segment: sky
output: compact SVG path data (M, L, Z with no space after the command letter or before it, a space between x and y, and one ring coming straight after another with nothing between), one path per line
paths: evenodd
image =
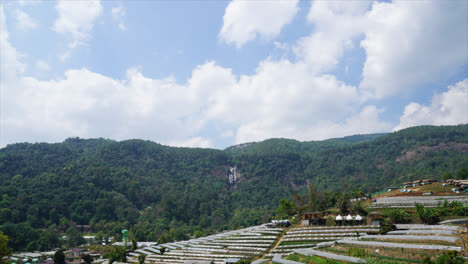
M274 138L290 138L302 141L320 140L357 134L389 132L420 125L455 125L468 123L468 1L295 1L268 0L198 1L161 1L1 0L0 5L0 147L19 142L61 142L69 137L149 140L170 146L224 148L231 145Z

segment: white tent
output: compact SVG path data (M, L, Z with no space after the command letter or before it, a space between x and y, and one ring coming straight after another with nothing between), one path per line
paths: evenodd
M337 216L336 217L336 221L342 221L343 219L344 218L340 215L339 215Z
M346 218L347 221L352 221L353 219L354 218L350 215L349 214Z
M359 215L358 214L355 218L355 220L360 221L362 220L362 217Z

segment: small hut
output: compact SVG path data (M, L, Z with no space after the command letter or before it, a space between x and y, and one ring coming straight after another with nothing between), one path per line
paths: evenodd
M357 224L361 224L363 219L359 214L355 216L354 219L355 220Z
M350 215L346 216L346 224L348 225L352 225L353 219L353 217L349 214Z
M303 226L314 225L325 225L324 214L323 212L309 212L307 213L303 213L302 216L302 224Z
M335 221L336 219L336 224L338 225L342 225L343 223L343 217L341 215L337 215Z

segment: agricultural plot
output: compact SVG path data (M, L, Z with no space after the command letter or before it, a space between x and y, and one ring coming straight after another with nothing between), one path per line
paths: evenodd
M363 226L324 226L310 227L292 228L281 238L280 243L265 256L272 259L276 255L285 256L292 254L295 249L306 248L310 248L322 243L320 242L339 240L345 238L350 238L375 233L380 230L378 226L368 225Z
M433 260L438 256L445 252L454 251L462 253L464 249L461 237L462 232L466 233L468 229L458 226L436 225L400 225L396 227L407 229L394 232L390 232L386 235L370 235L368 234L358 237L343 236L341 239L329 242L319 243L313 247L299 247L295 244L295 248L287 248L292 251L282 255L278 254L273 256L273 263L366 263L370 260L378 259L382 263L420 263L424 258L429 258Z
M439 203L443 203L445 200L449 202L456 201L460 202L468 206L468 196L464 195L464 196L459 195L455 196L405 196L385 197L377 199L377 201L369 205L369 208L414 208L416 203L422 204L427 207L436 207Z
M173 243L162 244L137 250L130 254L128 261L132 263L138 263L138 255L142 254L146 255L145 263L151 264L168 263L183 263L187 260L212 261L217 264L224 263L224 260L229 258L240 259L250 259L264 255L275 243L283 229L266 228L264 225L238 230L222 233L206 237ZM166 252L161 255L161 249L166 247Z

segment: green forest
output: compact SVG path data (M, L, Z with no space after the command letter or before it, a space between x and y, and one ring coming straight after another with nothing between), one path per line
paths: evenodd
M70 138L61 143L24 143L8 145L0 150L0 230L9 237L9 246L15 250L46 250L59 246L61 235L67 234L69 247L80 243L81 225L90 225L90 233L104 240L111 236L118 240L122 229L130 229L130 236L139 241L157 241L161 243L205 235L218 231L250 226L268 221L275 216L279 201L306 195L308 184L331 197L339 197L338 193L371 193L405 181L424 178L442 179L442 175L455 177L468 168L468 125L453 126L421 126L385 134L358 135L321 141L300 142L288 139L272 139L229 147L224 150L168 147L150 141L136 140L116 141L104 139L90 139ZM230 183L228 179L230 167L236 167L240 175L235 183Z

